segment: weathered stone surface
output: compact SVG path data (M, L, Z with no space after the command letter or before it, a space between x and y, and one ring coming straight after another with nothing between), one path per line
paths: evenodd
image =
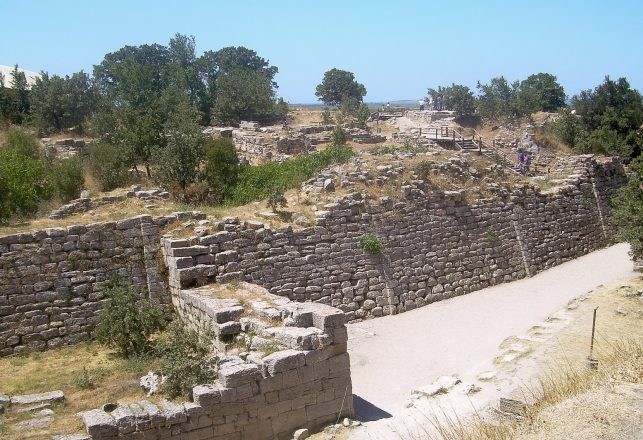
M52 417L42 417L40 418L36 418L16 423L15 429L19 430L23 430L40 429L48 427L52 423L53 419Z
M11 405L27 405L45 402L60 402L64 400L64 394L62 391L58 390L45 393L24 395L17 395L11 397Z
M269 355L263 358L263 364L268 374L272 376L277 373L303 366L305 362L304 352L296 350L284 350Z
M258 379L260 375L259 367L255 364L250 364L242 363L238 364L226 363L220 367L218 374L219 374L219 379L224 387L233 388Z
M94 410L86 411L81 414L83 422L89 435L94 438L109 438L118 435L118 427L113 417L102 410L96 409Z

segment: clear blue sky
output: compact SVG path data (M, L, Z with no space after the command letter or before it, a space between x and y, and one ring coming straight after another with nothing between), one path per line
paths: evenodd
M367 88L366 102L421 98L428 88L455 82L475 88L476 81L486 82L494 76L505 75L509 80L522 79L533 73L546 72L556 75L569 95L597 86L607 74L614 78L625 76L635 88L643 91L643 0L583 1L466 1L343 0L291 1L161 1L139 0L68 1L0 0L3 19L0 28L0 64L11 65L17 63L25 69L62 75L81 70L90 71L105 55L127 44L167 43L176 32L195 36L198 53L233 45L249 47L278 67L278 93L291 103L315 102L314 90L326 70L335 67L351 71Z

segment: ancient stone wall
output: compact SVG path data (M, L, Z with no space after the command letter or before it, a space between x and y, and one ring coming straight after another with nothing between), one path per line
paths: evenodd
M226 219L218 225L220 232L200 238L188 239L168 245L168 255L179 263L170 269L171 278L179 286L199 285L214 281L242 280L263 286L273 293L298 301L313 301L331 305L345 311L348 321L403 312L436 301L525 277L612 243L614 228L610 223L609 200L625 179L621 164L610 159L599 163L587 157L584 173L569 177L566 185L543 194L527 184L509 193L499 191L495 196L473 202L466 201L462 192L438 192L420 180L403 187L403 200L398 202L385 198L378 201L364 200L360 194L353 194L316 212L316 226L298 230L286 227L275 230L259 222L240 222L234 218ZM375 234L384 246L383 255L370 255L361 248L360 238L369 233Z
M170 300L163 276L165 269L157 254L160 248L160 228L178 218L193 218L195 213L178 213L170 216L160 217L142 216L119 221L45 229L41 231L17 234L0 237L0 357L27 349L36 350L74 343L86 338L95 325L104 302L104 282L121 278L132 284L141 295L169 305Z
M110 413L100 409L84 412L83 419L88 433L93 440L121 439L125 440L170 438L183 440L204 439L231 439L258 440L291 439L295 430L303 428L314 429L336 421L342 415L351 415L353 410L349 355L346 351L347 333L342 312L326 305L293 303L284 298L268 294L265 289L243 283L237 296L245 293L244 302L234 298L226 298L226 286L207 286L197 289L180 290L173 298L178 312L189 325L214 329L217 342L223 336L242 333L249 339L247 351L238 355L220 355L216 380L211 383L193 387L193 402L175 403L165 401L155 404L146 400L120 406ZM279 344L278 350L268 354L255 341L267 342L269 337Z

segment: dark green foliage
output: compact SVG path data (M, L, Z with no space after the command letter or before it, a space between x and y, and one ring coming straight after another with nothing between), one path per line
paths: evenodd
M233 124L245 119L252 120L265 120L276 114L276 104L274 98L274 90L271 82L263 73L246 68L236 67L229 71L227 75L219 76L217 80L217 93L212 111L214 121L218 124Z
M643 123L643 100L639 92L631 88L625 79L621 78L617 81L611 81L608 76L605 81L593 90L584 91L572 98L572 106L576 114L566 111L562 112L558 121L551 124L548 128L560 139L578 152L617 155L627 160L636 157L641 153L643 145L643 133L640 128Z
M98 97L98 92L87 74L82 71L62 78L56 75L50 76L44 71L30 90L32 104L31 109L34 123L42 135L60 131L67 128L73 128L79 133L84 132L84 124L96 108Z
M61 201L66 202L79 197L84 185L84 173L82 160L77 155L72 157L55 161L50 172L52 186L54 193Z
M297 187L323 169L334 163L346 162L354 154L351 148L343 144L331 144L324 150L312 154L301 156L281 162L270 162L260 165L243 167L240 172L238 181L232 190L229 203L233 205L242 205L254 201L269 198L274 188L279 187L286 189Z
M169 115L164 125L164 131L166 140L165 145L155 147L155 160L158 164L155 177L160 184L173 192L177 187L183 190L190 184L196 181L198 174L198 166L203 158L203 143L204 139L198 121L199 117L196 108L178 88L170 89L169 95L165 101L167 106L170 110Z
M546 73L539 73L530 76L525 80L520 83L518 97L518 106L522 114L527 115L539 111L554 112L565 106L565 93L563 88L557 81L556 76Z
M267 206L273 210L273 212L277 212L280 207L287 207L287 200L285 197L285 190L283 186L276 186L271 189L270 194L267 200Z
M363 249L368 253L378 255L383 253L384 249L383 245L376 236L375 234L371 233L365 235L360 238L360 244Z
M155 343L155 352L160 359L159 372L166 378L161 390L171 398L182 396L192 398L192 388L198 384L210 383L216 378L215 370L217 363L217 358L211 356L211 347L206 337L195 332L187 329L178 321L173 321L169 326L167 332Z
M428 97L434 104L434 108L437 110L451 110L455 112L456 116L460 116L471 115L475 113L475 98L472 92L467 86L452 84L451 86L445 87L440 86L437 90L433 89L428 89Z
M100 144L92 144L89 149L89 171L96 180L101 191L109 191L127 184L131 179L131 175L129 171L129 164L131 163L130 152L127 148L120 146L98 143Z
M621 188L617 196L613 201L613 207L614 219L619 228L618 233L619 237L630 244L633 256L637 259L643 259L643 155L640 156L631 162L629 168L630 176L627 185Z
M583 138L588 135L580 117L572 113L570 109L563 109L560 113L558 119L546 127L563 142L572 148L581 143Z
M238 179L240 170L239 159L234 144L231 139L226 138L209 139L204 146L206 161L203 172L203 177L209 186L210 192L208 199L214 203L220 203L227 199Z
M326 108L322 113L322 124L328 125L334 123L330 110Z
M14 215L29 215L36 212L41 201L47 199L51 196L51 187L47 177L45 162L40 152L36 139L31 135L18 128L13 128L8 131L6 141L0 146L0 221L3 221Z
M322 82L317 86L315 95L323 102L328 105L337 106L348 100L352 99L361 104L363 98L366 94L366 90L363 84L358 83L355 79L353 73L346 71L333 68L325 73Z
M331 138L331 145L336 146L346 145L348 139L346 131L340 126L336 126L333 130L333 132Z
M492 120L505 117L515 118L520 115L517 102L520 84L518 81L510 84L503 76L492 78L489 84L483 84L478 82L477 87L479 91L477 111L484 118Z
M432 168L433 162L424 160L418 163L415 168L415 171L419 178L426 181Z
M150 336L163 328L165 323L162 312L155 303L138 297L131 286L119 283L108 285L105 294L109 300L100 315L100 319L95 331L95 337L101 343L109 347L116 349L119 354L127 358L147 352L150 347Z

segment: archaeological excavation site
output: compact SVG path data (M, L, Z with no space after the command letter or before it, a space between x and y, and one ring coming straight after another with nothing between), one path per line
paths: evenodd
M640 6L613 6L555 4L414 2L112 2L84 7L66 2L7 2L0 34L0 88L0 440L643 440L643 101L638 54ZM170 30L193 29L198 38Z
M160 212L170 197L162 190L137 187L119 194L74 200L50 215L53 221L74 220L66 224L0 236L0 274L2 330L0 354L6 358L90 342L107 301L106 291L113 279L131 286L138 296L161 306L167 319L182 321L187 329L207 336L214 363L209 381L193 385L188 400L164 398L161 391L77 411L84 432L56 433L54 439L278 439L301 438L347 418L349 426L361 417L354 409L348 330L352 324L406 312L503 283L524 279L615 242L610 200L627 179L620 160L587 155L536 155L537 169L526 176L499 159L524 137L521 131L514 140L489 142L460 134L452 118L431 120L431 112L414 112L376 123L393 132L390 139L347 131L356 151L346 162L332 165L286 194L288 206L271 211L255 204L226 216L196 211L136 215L118 220L93 222L98 210L117 206L130 199L141 199ZM311 154L330 140L334 126L293 126L284 138L273 128L248 123L239 129L208 128L207 136L230 136L239 154L250 162L286 159L280 155ZM17 425L40 431L48 429L65 397L60 389L51 393L1 397L4 411L45 412Z

